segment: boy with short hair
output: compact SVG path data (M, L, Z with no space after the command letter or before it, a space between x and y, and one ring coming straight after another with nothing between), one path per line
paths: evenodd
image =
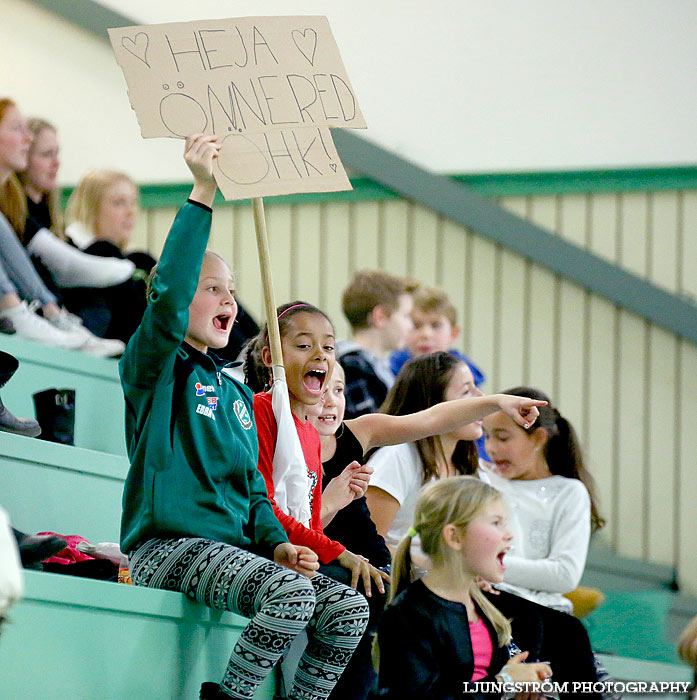
M441 289L422 286L413 291L413 308L411 314L413 329L408 335L405 348L392 353L390 359L390 368L395 376L409 359L439 351L447 352L467 363L471 370L477 387L485 381L484 374L469 358L451 346L459 336L461 330L457 323L457 312L447 295Z
M408 334L413 326L410 314L412 309L411 286L406 280L378 270L364 270L356 273L344 292L342 302L342 309L352 328L353 340L341 344L337 351L337 358L343 367L346 377L346 418L354 418L379 409L394 381L394 375L390 369L389 357L391 352L403 348Z
M458 338L461 329L457 324L457 312L447 295L440 289L422 286L415 289L413 293L413 308L411 314L413 329L408 335L405 348L393 352L390 358L390 367L395 377L406 362L412 358L440 351L449 353L468 365L472 373L477 388L486 380L483 372L465 355L451 346ZM477 442L480 457L487 459L483 436Z

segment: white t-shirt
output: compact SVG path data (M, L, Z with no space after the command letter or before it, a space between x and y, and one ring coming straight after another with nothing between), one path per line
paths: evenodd
M547 478L535 480L508 480L480 466L480 476L503 492L509 507L509 527L514 535L513 548L504 560L506 570L501 588L543 605L572 612L572 603L561 594L574 590L578 585L584 570L590 537L590 499L587 489L579 480L555 475Z
M370 479L370 485L381 489L397 500L400 507L385 538L386 545L393 550L406 535L408 530L413 524L414 512L419 493L423 485L423 467L415 443L404 443L380 448L367 462L375 470Z

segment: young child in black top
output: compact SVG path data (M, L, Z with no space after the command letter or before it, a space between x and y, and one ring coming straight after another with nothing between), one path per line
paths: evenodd
M417 503L413 526L396 551L392 571L391 602L383 613L378 634L380 661L379 682L381 698L392 700L420 700L425 697L452 700L484 694L464 684L478 681L531 683L549 679L553 671L546 662L523 663L529 654L510 648L511 624L483 594L477 582L478 577L495 582L503 579L505 553L509 550L512 537L506 523L506 508L501 495L495 488L473 477L458 476L436 481L424 488ZM423 578L411 583L411 544L416 535L420 537L422 550L431 559L431 566Z

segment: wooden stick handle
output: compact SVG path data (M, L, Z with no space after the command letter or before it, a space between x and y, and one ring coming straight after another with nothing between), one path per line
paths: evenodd
M270 257L263 203L263 198L257 197L252 199L253 211L262 282L269 341L273 367L283 366L281 342L278 320L276 313L276 304L272 278Z

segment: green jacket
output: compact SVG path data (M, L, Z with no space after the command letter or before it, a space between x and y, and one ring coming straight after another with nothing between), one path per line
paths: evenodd
M226 364L183 343L188 325L188 308L194 296L211 225L211 209L189 201L178 213L170 231L153 282L151 301L121 360L120 373L126 404L126 436L130 467L124 489L121 528L121 550L127 552L148 538L203 537L245 548L271 558L274 547L288 538L272 511L262 475L257 469L258 445L250 390L222 370Z

